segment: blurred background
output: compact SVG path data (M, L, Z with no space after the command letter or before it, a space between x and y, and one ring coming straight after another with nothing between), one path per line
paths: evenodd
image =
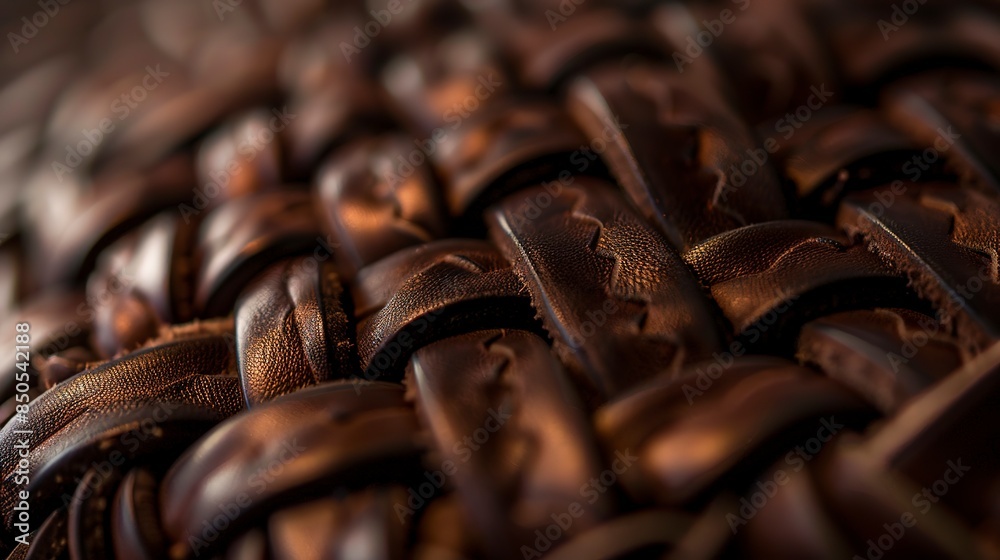
M186 203L199 213L230 198L283 185L309 187L326 155L352 138L379 131L404 130L419 140L474 88L488 69L503 77L503 88L525 95L559 93L575 71L601 60L641 55L660 58L702 84L707 95L721 93L749 123L772 131L777 118L807 101L813 87L823 85L839 103L876 106L885 86L902 77L936 68L997 68L1000 64L997 2L987 0L937 1L729 0L680 2L581 0L424 0L325 2L318 0L201 0L128 2L85 0L16 0L3 3L0 19L6 40L0 56L0 233L7 242L0 253L29 252L22 275L4 274L0 313L45 287L84 281L101 249L157 211ZM203 203L197 190L239 158L248 161L218 195ZM240 153L240 149L282 107L297 118ZM118 192L135 193L131 201L113 200Z

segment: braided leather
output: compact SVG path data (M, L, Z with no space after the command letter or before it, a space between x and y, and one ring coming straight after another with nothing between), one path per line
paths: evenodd
M0 341L28 322L32 357L28 374L0 362L0 557L90 559L289 558L1000 558L1000 99L1000 6L995 1L783 0L412 0L62 2L28 41L0 54ZM19 34L41 4L18 0L0 8L0 21ZM30 544L18 543L22 491L28 492ZM91 141L102 118L113 125ZM14 393L31 396L26 411Z

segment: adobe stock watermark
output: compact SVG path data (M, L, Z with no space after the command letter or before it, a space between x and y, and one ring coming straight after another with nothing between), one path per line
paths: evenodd
M281 476L286 466L306 451L305 447L299 446L296 439L283 443L281 450L268 464L262 465L247 477L247 483L254 491L253 495L243 491L235 497L233 501L218 504L219 513L210 519L202 520L202 530L200 535L191 535L188 539L188 546L195 556L200 556L238 517L254 503L254 498L262 494L267 488L271 484Z
M735 22L738 14L729 8L725 8L719 14L717 18L700 22L705 28L692 35L688 35L685 40L686 44L683 53L675 50L672 56L678 71L682 74L685 70L684 66L693 64L695 60L703 54L725 30L726 26ZM731 0L737 7L738 12L743 12L749 7L751 0Z
M418 339L414 337L414 333L421 335L429 329L433 323L447 310L443 308L430 311L425 315L418 318L400 332L380 351L370 360L367 370L360 375L352 375L351 380L356 394L360 395L361 389L379 379L383 374L387 373L394 363L405 353L409 354Z
M905 537L907 530L917 525L919 519L915 513L923 516L930 512L934 504L938 503L949 491L951 487L958 483L972 468L962 464L962 459L946 461L946 468L941 477L928 486L923 488L912 496L911 503L914 509L910 511L903 512L897 520L883 524L884 533L873 539L869 539L866 543L868 547L865 552L865 557L855 553L851 560L879 560L900 541Z
M84 301L78 304L76 311L77 319L71 319L64 323L62 329L51 335L48 342L38 353L44 360L68 348L72 342L84 334L97 317L98 309L105 305L111 298L126 291L135 285L135 277L124 270L120 270L109 278L105 288L97 293L88 293Z
M397 154L395 169L386 171L384 179L392 186L396 187L412 176L415 171L437 152L440 146L447 138L448 131L441 126L432 131L428 138L412 140L415 146L408 154ZM480 109L482 103L489 99L503 83L495 78L492 72L485 75L480 75L477 79L477 84L472 94L461 101L455 102L443 115L444 120L452 131L457 130L467 118Z
M363 25L354 27L354 36L351 42L341 41L339 47L346 61L351 64L351 58L361 53L363 49L367 48L386 26L391 24L395 16L399 15L406 9L406 5L415 0L389 0L384 9L370 11L371 19Z
M212 6L220 22L224 22L226 15L237 10L242 5L244 0L212 0Z
M577 318L579 325L579 335L575 334L571 334L568 341L571 346L575 348L581 348L585 340L590 338L599 333L610 318L620 310L620 307L615 299L608 297L598 309L594 310L588 310L584 315L586 318L581 321L579 315Z
M938 127L936 136L932 146L913 156L910 161L905 162L901 169L909 181L917 183L928 170L960 139L961 135L953 131L951 125L947 129ZM874 191L873 195L875 202L870 203L866 209L867 213L877 219L881 218L889 208L894 205L898 197L904 196L908 190L907 184L897 178L888 187ZM856 228L862 229L862 225L867 219L864 214L858 214Z
M899 352L887 352L886 356L889 363L895 373L899 373L900 366L908 364L917 354L923 348L943 329L943 325L950 322L946 313L941 309L936 318L928 317L922 317L916 322L921 330L906 338L900 348Z
M774 135L765 139L762 143L762 147L753 147L745 149L747 157L738 164L731 165L729 171L729 179L723 187L719 197L722 201L726 201L729 195L745 185L747 181L767 166L771 156L780 149L781 143ZM810 86L810 94L804 103L775 122L774 129L776 133L780 133L785 142L790 140L803 125L813 117L814 113L820 109L834 96L835 92L827 90L825 83L818 86Z
M888 21L884 19L878 19L877 24L884 41L888 41L891 33L898 32L902 26L909 22L910 17L916 14L919 9L928 1L926 0L905 0L898 4L893 4L891 8L892 13Z
M225 168L209 171L210 180L200 188L194 187L191 204L184 203L178 204L178 209L186 224L207 209L215 199L227 189L233 177L241 171L245 165L252 163L265 148L277 139L279 134L298 116L288 111L287 106L283 106L280 110L272 107L268 126L258 129L255 134L247 133L237 147L237 153L240 157L228 161Z
M22 25L20 29L20 34L12 32L8 32L7 37L14 54L18 54L21 48L29 43L30 40L36 37L40 30L47 26L52 18L56 17L61 11L61 7L67 5L72 0L39 0L37 3L39 10L33 13L30 17L26 16L22 17L20 21Z
M550 8L546 10L544 14L551 30L555 31L559 25L566 22L571 16L575 14L578 7L584 4L588 0L562 0L558 6L558 12Z
M940 159L941 155L948 152L961 137L961 135L955 132L950 125L946 128L939 128L936 130L937 134L931 146L927 148L920 153L913 156L910 161L905 162L901 169L910 181L916 182Z
M632 467L638 460L637 456L631 455L630 449L616 451L610 468L603 471L596 477L591 478L581 486L580 493L581 501L574 501L568 505L566 511L551 514L552 523L544 528L535 531L535 539L532 546L522 545L520 551L524 560L540 558L558 542L569 530L574 525L575 521L584 515L586 506L595 504L607 491L615 485L619 477Z
M564 189L573 185L576 174L583 174L600 159L601 155L605 153L611 144L618 142L630 125L621 121L617 114L612 118L606 118L600 134L592 138L588 145L582 145L570 155L569 160L574 169L562 169L555 180L542 182L542 191L531 197L526 197L514 212L510 220L513 226L521 229L531 224L542 215L544 211L562 194Z
M726 514L725 518L734 536L741 527L747 525L767 504L770 499L777 495L780 488L788 484L790 480L789 472L784 468L779 468L774 470L769 480L757 481L754 490L750 493L749 497L745 496L740 499L740 506L736 513L730 512ZM820 419L820 426L815 435L796 447L785 455L784 462L788 469L793 473L801 471L822 449L824 445L833 439L845 426L836 422L835 417Z
M412 516L442 489L449 478L454 476L458 471L459 465L451 459L447 459L442 462L440 469L432 471L425 470L424 476L426 480L417 486L408 488L408 498L406 504L395 503L393 508L400 523L404 524L407 516ZM472 458L473 454L481 449L495 433L499 431L511 417L511 414L491 408L487 411L489 415L481 426L468 435L464 436L462 440L454 443L452 453L458 457L460 464L466 464Z
M102 460L92 462L89 467L99 476L90 478L78 476L73 478L75 490L71 493L64 493L62 497L62 503L64 507L76 504L81 500L88 500L93 494L116 470L127 462L128 458L121 450L114 449ZM168 402L159 402L149 412L147 416L141 419L136 427L120 435L118 439L119 445L127 449L128 453L134 455L146 440L160 437L162 430L159 426L167 421L182 405ZM83 491L79 490L79 486L84 486Z
M117 118L117 122L109 117L102 118L95 128L81 130L82 139L75 145L66 145L66 155L62 161L54 160L50 165L61 183L65 175L71 173L95 152L105 137L114 131L118 123L127 119L133 110L146 100L150 92L156 89L171 74L160 68L160 63L155 66L146 65L146 72L140 83L113 100L109 105L109 109Z
M12 514L13 521L12 525L17 534L14 538L14 541L25 546L29 545L32 534L31 529L31 506L29 489L31 472L29 458L31 449L30 440L32 430L13 430L18 437L13 447L18 456L16 468L12 473L13 482L19 489L16 494Z
M746 354L747 350L742 341L738 340L731 343L727 351L720 353L713 353L714 362L702 368L698 368L693 381L683 384L682 389L689 405L693 404L696 397L703 396L725 372L733 366L738 358ZM743 329L737 336L741 340L745 339L750 344L756 343L777 321L779 317L790 309L799 296L785 294L781 302L757 321Z
M290 277L296 277L303 271L308 274L312 274L316 273L321 265L335 256L335 250L341 248L342 245L329 235L324 237L317 236L314 241L318 242L313 251L309 256L295 264L289 276Z

